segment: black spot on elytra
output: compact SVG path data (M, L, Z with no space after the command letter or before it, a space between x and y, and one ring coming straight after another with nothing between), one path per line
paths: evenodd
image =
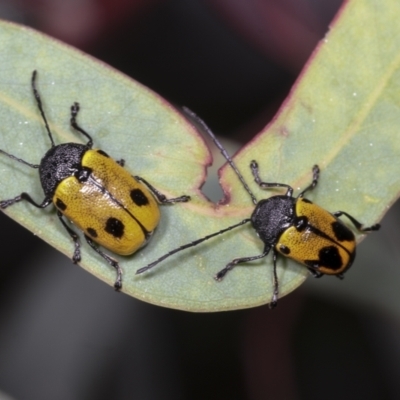
M61 211L65 211L67 207L67 206L61 199L57 198L56 203L55 203L57 208Z
M106 221L105 231L113 236L117 238L121 238L123 236L124 232L124 224L119 220L115 218L111 217Z
M97 238L98 235L96 230L93 228L87 228L87 232L91 237L96 238Z
M340 255L337 247L333 246L326 246L328 247L323 247L319 252L319 265L325 267L335 270L341 269L343 265L343 261Z
M130 192L130 196L133 202L138 206L144 206L149 204L149 201L145 194L139 189L134 189Z
M341 242L344 241L354 241L355 238L353 232L342 223L339 221L334 221L331 226L337 240Z
M285 255L289 255L290 253L290 248L284 245L280 245L279 248L280 252L284 254Z
M302 201L306 203L313 204L312 201L309 200L305 198L303 198Z
M102 150L97 150L97 152L105 157L109 158L109 155L105 152Z

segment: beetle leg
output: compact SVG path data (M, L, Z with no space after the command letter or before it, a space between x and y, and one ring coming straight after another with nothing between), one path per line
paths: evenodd
M154 187L143 178L139 176L134 176L135 179L140 182L144 183L153 194L155 196L159 203L164 204L180 202L186 202L190 200L190 196L185 195L175 198L169 199L163 194Z
M72 259L73 263L76 264L81 261L81 256L79 238L75 231L72 230L66 223L63 218L63 214L59 211L57 211L57 215L59 218L63 226L67 231L74 243L75 247L74 253Z
M221 281L229 271L231 271L237 264L249 262L259 259L263 258L268 255L269 252L272 246L268 245L265 248L263 253L259 255L255 256L245 257L241 258L237 258L233 260L228 264L214 276L214 280Z
M234 268L237 264L242 263L249 262L266 257L269 253L271 247L269 244L265 246L263 253L257 256L238 258L233 260L214 276L214 280L220 281L224 278L226 274ZM278 252L273 248L273 293L271 301L268 308L272 309L276 307L279 293L279 284L277 274L277 258Z
M80 109L80 106L78 102L74 102L72 106L71 107L71 114L70 123L73 128L82 134L88 139L88 143L85 145L89 148L92 148L93 142L93 140L91 136L84 129L79 126L76 120L78 114Z
M22 193L18 196L12 199L0 201L0 208L4 209L14 204L23 200L27 201L31 204L38 208L44 208L48 206L48 205L52 203L52 199L48 198L46 198L39 204L34 201L30 196L29 194L24 192L25 193Z
M314 278L321 278L324 274L322 273L318 270L314 268L308 267L309 272L313 275Z
M251 160L250 166L255 182L261 187L259 188L266 189L276 187L286 187L287 189L286 196L291 197L293 193L293 189L290 185L281 183L273 183L263 182L260 177L259 174L259 169L258 164L255 160Z
M312 169L313 174L313 178L311 184L304 189L298 196L298 198L299 198L303 197L306 192L315 188L318 182L319 178L320 170L318 166L319 165L314 165Z
M272 309L276 307L277 305L278 298L279 292L279 283L277 273L277 258L278 252L273 247L273 295L269 304L269 308Z
M114 286L115 290L118 291L122 289L122 271L120 267L118 262L98 248L92 240L86 235L84 235L87 242L94 251L95 251L107 261L116 271L117 277L115 281Z
M344 215L348 218L359 231L364 232L375 231L380 229L380 224L375 224L369 227L363 227L363 224L358 221L353 217L347 213L342 211L338 211L333 213L334 216L337 217Z

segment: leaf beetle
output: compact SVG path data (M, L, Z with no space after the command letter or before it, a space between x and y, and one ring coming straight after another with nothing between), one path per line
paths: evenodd
M205 123L191 110L184 108L184 112L209 135L237 176L251 199L255 207L250 217L236 224L183 245L167 253L153 262L137 270L136 274L140 274L152 268L162 261L176 253L199 244L205 241L248 223L251 223L257 235L265 245L261 254L254 256L235 258L214 276L215 280L219 281L238 264L250 262L266 257L272 249L273 256L273 294L270 304L270 308L276 307L279 294L279 285L277 273L277 259L279 254L292 259L306 266L315 278L324 275L335 275L342 279L344 274L351 266L354 261L356 252L356 242L354 233L338 218L345 215L358 231L365 232L374 231L380 228L379 223L366 228L353 217L344 211L330 213L304 197L305 193L315 188L318 182L320 170L317 164L312 168L313 178L311 184L304 189L297 197L293 197L293 189L289 184L263 182L260 177L257 161L251 161L250 166L254 180L261 189L268 189L278 187L286 188L286 193L282 195L276 195L258 201L250 189L239 170L225 149Z
M35 202L28 193L24 192L14 198L0 201L0 208L4 209L24 200L38 208L43 209L53 203L56 208L58 217L74 243L75 249L71 260L76 264L81 260L80 242L77 234L64 219L64 216L82 231L89 246L109 263L116 271L115 289L119 291L122 287L122 271L117 261L99 248L97 244L117 254L124 255L132 254L148 242L159 222L160 214L158 204L166 204L189 201L191 197L184 195L176 198L168 199L144 179L138 176L133 176L124 168L124 160L115 161L100 149L93 149L93 138L76 122L80 106L76 101L71 107L70 126L88 140L86 144L73 143L55 144L43 107L41 98L36 85L37 72L33 71L31 81L32 91L51 144L50 148L42 158L40 164L32 164L0 149L1 153L16 161L38 170L41 183L45 196L44 200L40 203Z

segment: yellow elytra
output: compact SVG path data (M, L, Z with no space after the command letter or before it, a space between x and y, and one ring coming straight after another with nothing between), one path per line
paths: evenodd
M306 218L308 222L304 229L300 229L295 225L289 226L280 236L276 245L276 250L283 255L291 258L307 266L315 272L320 272L321 274L336 275L343 274L352 264L355 258L356 244L355 237L352 231L337 218L319 206L304 198L298 198L295 204L295 219Z
M92 171L87 180L81 181L74 176L67 177L58 184L53 197L53 202L58 209L82 231L99 244L117 254L126 255L132 254L146 243L151 236L160 219L160 210L154 197L144 185L138 181L125 169L108 156L104 151L94 149L85 151L82 158L82 167Z

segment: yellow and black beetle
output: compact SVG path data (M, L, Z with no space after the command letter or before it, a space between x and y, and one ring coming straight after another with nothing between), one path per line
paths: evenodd
M124 160L114 161L101 149L92 149L93 141L90 135L78 125L76 120L79 110L79 104L75 102L71 108L70 125L88 139L87 144L69 143L55 145L43 108L40 96L36 86L36 71L32 73L31 85L35 99L51 143L51 148L46 152L39 165L29 163L2 150L0 152L19 162L39 170L41 184L45 194L44 200L39 204L34 201L29 194L25 192L14 198L0 202L0 207L4 209L24 199L36 207L43 209L52 203L56 206L58 218L76 245L72 260L75 264L81 260L79 237L64 221L64 216L82 230L87 243L115 269L117 276L113 287L119 291L122 287L122 271L117 261L102 251L94 242L115 253L122 255L130 255L146 244L158 224L160 217L158 203L163 204L188 201L190 197L185 195L177 198L168 199L141 177L131 175L124 167Z
M263 189L278 187L283 187L287 189L285 195L277 195L258 201L233 161L224 148L204 122L196 115L188 109L184 109L185 113L198 123L211 138L235 172L251 199L255 207L251 217L224 229L188 243L173 250L151 263L135 272L140 274L152 268L160 262L172 255L187 248L195 246L204 241L250 222L264 245L264 251L259 255L234 259L215 275L216 281L221 281L225 275L237 265L266 257L272 249L273 253L273 295L270 305L271 309L276 306L279 293L279 287L276 269L276 264L278 253L293 259L306 266L315 277L320 277L325 274L338 276L343 279L343 274L352 264L355 258L356 242L354 234L338 217L345 215L359 231L366 232L380 229L380 225L376 224L369 227L365 227L348 213L341 211L330 213L304 197L305 192L313 189L317 185L320 171L316 164L313 168L313 182L301 192L297 197L293 198L293 189L290 185L281 183L269 183L261 181L257 161L251 161L250 167L256 183Z

